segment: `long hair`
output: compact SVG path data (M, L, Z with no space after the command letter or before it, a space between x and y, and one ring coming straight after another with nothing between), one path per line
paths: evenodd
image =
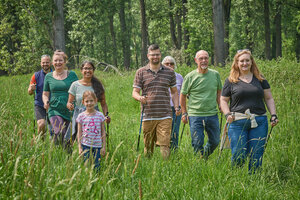
M264 80L264 78L258 68L256 62L255 62L253 57L250 51L248 50L241 50L243 51L238 51L234 57L234 59L233 63L231 67L230 76L229 74L228 80L231 82L236 83L240 80L237 79L240 77L240 71L238 65L239 57L244 54L249 54L252 64L250 70L256 78L260 81Z
M105 91L103 85L99 79L98 79L93 75L91 80L92 88L93 88L95 93L98 100L99 101L103 100L102 99L102 93L103 95ZM95 67L93 63L90 61L84 61L81 66L81 70L83 70L83 67L87 64L89 64L91 67L92 65L93 71L95 71Z

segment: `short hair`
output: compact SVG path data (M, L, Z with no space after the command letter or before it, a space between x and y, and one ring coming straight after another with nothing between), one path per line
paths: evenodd
M45 54L41 56L41 59L47 57L51 60L51 59L50 55L46 54Z
M160 49L158 44L151 44L148 48L148 52L151 51L155 50Z
M209 53L207 51L203 50L200 50L196 52L195 57L196 58L198 57L196 56L200 53L207 53L207 54L209 58Z
M174 63L174 67L176 70L177 67L175 59L171 56L167 56L163 59L162 64L163 64L167 62L168 61L170 61Z

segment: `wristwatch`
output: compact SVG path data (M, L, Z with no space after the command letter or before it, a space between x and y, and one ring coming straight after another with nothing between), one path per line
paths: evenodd
M181 115L186 116L189 114L186 112Z

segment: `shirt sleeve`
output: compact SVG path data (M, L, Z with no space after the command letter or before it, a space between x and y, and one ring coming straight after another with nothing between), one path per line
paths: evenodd
M217 90L221 90L222 88L222 84L221 80L220 75L221 74L217 73L217 81L218 83Z
M78 82L73 82L71 85L69 90L68 93L74 95L72 96L76 96L76 83Z
M226 97L230 97L231 95L231 84L233 84L229 82L228 77L225 81L222 91L222 96Z
M49 82L49 74L51 73L48 73L45 77L44 82L43 91L45 91L49 92L50 91Z
M142 71L140 68L136 73L134 80L133 86L134 88L138 88L142 89Z
M30 83L31 84L36 84L35 73L34 73L31 78Z
M187 95L189 92L189 80L188 76L186 76L183 81L182 85L181 92L183 95Z
M171 72L173 72L172 75L170 85L170 87L176 87L176 75L174 71Z
M270 86L267 80L264 79L261 83L263 89L270 89Z
M76 122L82 124L82 113L80 113L76 119Z

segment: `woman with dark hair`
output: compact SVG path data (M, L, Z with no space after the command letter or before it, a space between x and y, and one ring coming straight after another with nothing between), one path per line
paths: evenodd
M100 80L97 79L94 75L95 67L93 63L89 61L84 61L81 66L81 72L83 76L82 80L75 81L71 86L69 90L69 97L68 101L67 106L69 110L74 110L72 122L72 142L74 142L76 138L77 132L77 126L76 119L80 113L86 110L85 106L82 103L82 97L84 92L87 91L92 91L96 94L97 100L101 104L102 110L104 114L106 117L106 123L110 123L110 119L108 116L108 107L106 103L105 96L105 91L103 86ZM73 103L73 102L75 101L75 107ZM96 105L96 109L98 110L98 108Z
M239 50L235 56L234 59L229 77L225 80L220 101L222 110L229 124L228 133L232 155L232 164L235 166L243 166L247 156L250 156L249 167L249 171L254 172L262 166L262 161L268 130L268 124L265 105L266 104L271 116L271 126L275 126L278 122L274 101L268 81L261 74L249 50ZM228 101L231 104L228 106Z
M73 71L66 70L67 56L63 51L56 50L52 58L52 62L55 70L49 73L45 76L44 83L42 99L44 104L44 108L48 111L48 115L50 119L51 125L53 129L54 133L53 139L55 144L61 143L59 144L65 145L68 138L66 137L67 127L69 127L70 119L71 121L71 116L69 111L66 105L68 100L68 91L70 87L73 82L78 80L77 74Z

